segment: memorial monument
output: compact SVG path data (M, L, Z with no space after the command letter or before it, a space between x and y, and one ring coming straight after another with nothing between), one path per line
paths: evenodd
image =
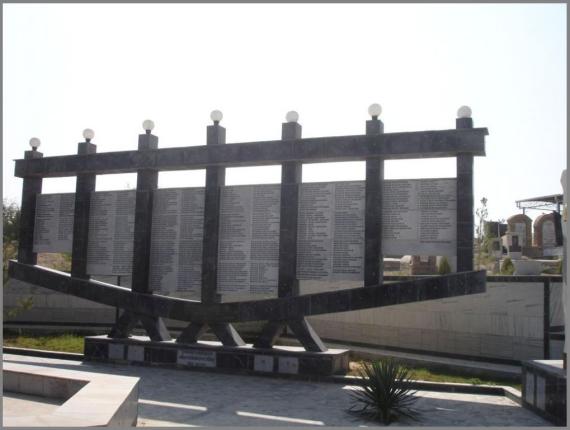
M474 128L469 107L460 107L455 129L434 131L384 133L380 105L371 105L364 135L302 139L297 112L289 112L282 126L282 140L226 144L221 112L213 111L205 145L159 149L152 121L145 120L136 151L97 153L92 130L86 130L76 156L43 157L36 145L15 166L15 176L23 178L21 227L18 260L10 262L10 275L19 280L123 309L121 315L109 335L85 338L86 359L129 361L187 367L210 367L251 371L302 374L329 374L347 371L348 351L327 349L307 320L306 316L394 305L485 292L485 272L473 272L473 157L485 155L486 128ZM456 257L457 273L384 284L382 256L401 254ZM427 157L456 157L458 177L441 179L384 180L384 160ZM366 180L302 184L302 163L365 160ZM225 186L226 166L281 165L281 184ZM158 189L158 171L206 169L205 187ZM137 190L95 192L96 175L137 172ZM349 280L362 282L362 287L299 296L300 280ZM71 274L36 266L38 252L72 252ZM41 194L42 178L76 176L76 193ZM231 323L262 320L266 323L254 345L247 345ZM132 289L89 279L93 275L132 275ZM287 325L303 347L279 347L274 344ZM176 340L172 340L162 318L169 318L189 322ZM137 323L141 323L148 336L130 336ZM220 342L199 341L208 328ZM248 294L251 300L226 301L233 294ZM182 292L193 298L175 297Z

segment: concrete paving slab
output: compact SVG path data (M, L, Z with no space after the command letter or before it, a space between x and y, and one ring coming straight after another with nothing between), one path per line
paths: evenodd
M99 372L140 377L139 392L139 426L270 426L274 427L295 426L309 427L328 426L343 426L347 427L372 426L377 424L352 416L346 412L350 404L350 391L355 388L351 385L320 382L321 383L254 376L220 374L205 372L80 362L5 354L3 360L13 362L40 362L44 365ZM434 392L424 391L418 393L419 398L415 405L421 414L419 423L408 419L394 424L403 426L551 426L550 423L505 397L497 396Z
M4 392L2 398L2 403L3 409L2 413L3 417L14 417L29 416L33 414L48 414L54 412L57 408L63 404L64 400L24 394L9 392Z

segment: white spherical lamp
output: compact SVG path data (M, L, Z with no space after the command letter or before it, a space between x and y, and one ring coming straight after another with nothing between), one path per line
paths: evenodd
M211 120L215 123L219 123L222 119L223 117L223 113L219 110L213 110L210 115Z
M94 131L91 129L88 128L83 130L83 136L87 142L88 142L94 138Z
M154 129L155 125L153 121L149 119L146 120L142 122L144 123L142 125L144 130L148 133L149 133Z
M368 111L369 115L374 119L377 119L380 115L382 111L382 108L380 104L376 103L369 105Z
M288 111L286 115L286 121L291 123L295 123L298 122L299 116L299 114L295 111Z
M472 111L470 107L464 105L459 108L457 112L457 117L460 118L471 118L472 114Z
M35 137L34 137L29 140L29 144L32 149L32 150L36 151L38 147L39 147L41 143L39 138Z

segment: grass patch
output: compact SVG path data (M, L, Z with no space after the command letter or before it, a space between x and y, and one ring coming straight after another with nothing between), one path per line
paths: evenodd
M509 379L498 378L481 378L468 375L462 375L453 371L449 372L442 372L420 367L415 367L409 366L411 373L410 379L433 382L454 383L459 383L475 385L495 385L510 386L522 392L521 382L520 384ZM358 376L361 366L360 362L350 362L349 375Z
M4 333L3 345L9 347L14 347L36 349L75 353L83 353L83 336L75 334L47 335L38 335L34 336L28 335L17 335Z

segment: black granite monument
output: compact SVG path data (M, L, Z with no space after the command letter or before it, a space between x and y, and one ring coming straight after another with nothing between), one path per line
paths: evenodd
M135 362L183 367L207 367L271 373L322 375L347 372L348 352L344 350L328 350L308 322L306 316L395 305L485 292L485 272L473 272L473 157L485 155L484 138L488 133L486 128L475 128L469 115L458 118L455 129L435 131L384 133L382 122L372 112L372 119L366 122L366 135L308 138L301 138L301 126L293 114L282 126L282 140L274 141L225 144L225 130L219 123L221 117L213 115L214 124L207 127L207 145L159 149L157 137L149 131L139 136L138 150L98 154L90 138L78 144L78 155L46 157L36 150L26 152L24 159L16 160L15 175L23 179L22 212L18 261L10 261L10 275L19 280L123 309L116 325L107 336L86 337L85 342L86 359ZM455 157L457 161L457 273L390 283L383 283L382 220L384 159ZM356 160L366 161L363 287L300 296L297 275L297 234L302 163ZM225 167L271 165L281 165L278 283L278 298L224 303L217 289L220 219L220 192L225 183ZM158 171L206 169L202 254L201 302L153 294L149 280L153 197L157 187ZM86 269L91 194L95 189L96 174L137 172L132 274L132 289L91 280ZM42 178L77 176L73 225L72 267L70 275L38 266L33 244L37 195L41 193ZM265 326L253 345L246 344L231 323L245 321L265 321ZM279 335L287 325L303 347L274 347ZM171 338L162 318L187 321L188 325L175 340ZM220 342L208 342L199 340L209 327ZM133 329L140 322L148 336L131 336Z

